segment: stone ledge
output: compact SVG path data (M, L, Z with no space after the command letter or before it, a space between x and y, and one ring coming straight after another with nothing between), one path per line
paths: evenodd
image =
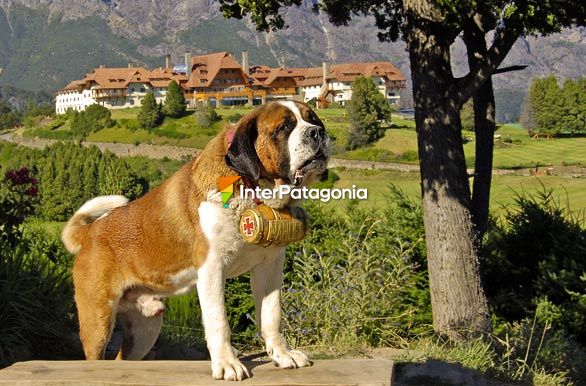
M85 385L89 386L150 385L164 386L169 385L223 385L228 384L235 386L234 382L211 380L210 361L30 361L17 363L0 371L0 385ZM352 359L348 360L318 360L310 367L292 370L276 368L272 363L262 362L244 362L254 376L241 382L248 385L279 386L322 386L337 385L344 386L357 385L390 386L393 374L393 362L385 359Z

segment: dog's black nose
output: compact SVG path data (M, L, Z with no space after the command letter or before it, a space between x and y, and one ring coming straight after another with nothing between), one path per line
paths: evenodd
M309 128L308 128L306 132L306 135L312 140L316 142L320 142L319 141L324 139L325 137L325 130L323 127L317 126L313 126Z

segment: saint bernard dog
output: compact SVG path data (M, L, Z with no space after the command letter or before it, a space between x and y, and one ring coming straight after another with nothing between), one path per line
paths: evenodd
M88 201L74 214L65 227L62 236L65 245L70 252L76 254L73 277L81 340L87 360L102 360L116 320L120 321L124 331L124 340L116 359L140 360L148 353L159 335L163 320L164 298L197 290L214 379L241 380L250 376L248 369L238 360L230 341L230 331L225 308L224 287L226 279L250 271L257 320L269 357L280 368L296 368L310 365L307 355L289 348L281 332L280 292L284 257L284 247L264 247L245 243L239 234L238 223L242 212L257 205L256 201L239 197L237 188L227 208L223 207L217 181L220 176L240 175L248 184L265 188L281 185L304 186L325 176L330 155L330 140L320 119L306 104L292 101L280 101L264 105L227 127L209 143L201 153L159 186L132 203L122 196L101 196ZM300 204L289 197L263 202L275 209Z

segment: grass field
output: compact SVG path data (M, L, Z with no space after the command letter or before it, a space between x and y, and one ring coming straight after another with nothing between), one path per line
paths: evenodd
M554 190L554 195L561 205L573 211L586 211L586 178L569 178L557 176L530 177L526 176L493 176L490 206L492 211L499 211L504 205L513 205L516 193L534 193L545 188ZM348 188L355 184L357 188L367 188L369 192L368 200L360 203L361 206L376 208L384 203L389 184L393 184L399 187L410 197L421 197L419 173L409 172L370 170L354 170L334 169L341 179L334 186L340 188ZM344 202L336 201L331 203L337 207L344 207Z
M516 124L509 124L499 127L496 133L500 138L495 140L494 159L494 167L505 169L553 165L586 165L586 137L563 138L549 139L543 138L531 139L524 128ZM343 153L340 157L350 159L362 159L372 161L389 161L413 163L417 161L411 157L399 157L403 154L417 154L417 138L416 131L392 128L387 130L384 137L371 146ZM463 135L470 140L464 147L468 166L474 166L475 148L474 133L465 131Z

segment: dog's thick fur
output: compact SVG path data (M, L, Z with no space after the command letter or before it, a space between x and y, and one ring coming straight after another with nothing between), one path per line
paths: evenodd
M238 220L243 210L255 206L254 202L235 196L230 203L230 208L222 208L217 183L219 177L238 174L261 186L299 182L305 185L324 173L329 155L329 140L321 122L308 106L295 102L273 102L244 117L233 127L228 127L210 142L200 155L151 192L132 202L121 196L103 196L88 201L70 219L63 232L63 240L69 251L77 254L73 273L82 344L87 359L102 359L116 319L121 321L125 335L118 359L141 359L148 353L158 336L162 325L164 306L161 299L167 296L187 293L197 288L202 310L206 338L212 362L212 374L215 379L240 380L248 376L250 372L237 359L230 344L230 332L224 306L224 283L226 278L250 271L258 324L269 355L278 366L287 368L308 366L310 362L303 353L289 349L280 331L280 291L284 253L283 248L264 248L244 243L238 233ZM297 204L285 198L266 203L276 208Z

